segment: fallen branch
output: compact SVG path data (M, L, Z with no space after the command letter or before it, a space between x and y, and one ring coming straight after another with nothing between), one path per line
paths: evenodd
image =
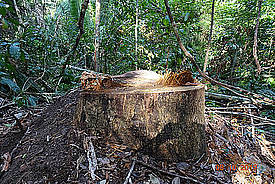
M133 171L135 164L136 161L134 159L133 162L127 176L123 184L128 184L131 174Z
M208 113L214 113L225 114L238 115L242 116L251 117L255 119L260 120L264 122L269 122L267 123L262 124L264 125L270 125L274 126L275 124L275 120L264 118L250 114L237 112L233 112L221 111L205 111ZM254 124L254 126L255 126L259 125L258 126L261 124Z
M225 100L238 101L246 101L251 102L251 100L247 98L240 97L227 95L222 94L214 93L205 92L205 95L208 97L217 99L221 100Z
M1 105L0 109L8 108L7 107L15 105L15 102L11 102L13 103L9 103L2 106Z
M236 109L257 109L257 107L207 107L205 108L210 109L223 110Z
M136 164L137 163L141 165L151 169L157 172L159 172L163 174L169 175L175 177L179 177L179 178L195 182L196 183L204 184L202 183L204 182L199 181L196 179L194 179L190 177L178 175L178 174L166 171L163 170L148 164L138 160L136 160Z

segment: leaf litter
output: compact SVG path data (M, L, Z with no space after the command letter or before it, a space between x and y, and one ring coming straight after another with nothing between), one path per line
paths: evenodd
M102 184L111 183L138 183L142 184L157 183L227 183L274 183L275 168L274 153L274 143L268 139L264 132L258 131L249 120L231 116L231 117L214 113L206 113L206 130L208 149L198 160L188 160L178 163L168 163L164 161L157 160L152 157L130 149L125 145L120 145L110 142L100 141L100 137L92 137L72 126L73 116L76 107L79 91L75 90L55 100L53 104L34 109L19 109L11 104L1 109L0 134L0 175L1 183L98 183ZM5 106L1 100L1 107Z

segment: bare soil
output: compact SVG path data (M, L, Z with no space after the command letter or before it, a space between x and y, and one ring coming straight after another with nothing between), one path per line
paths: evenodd
M1 146L0 153L10 152L22 138L21 142L13 153L11 164L9 170L2 175L1 179L1 183L50 183L54 182L61 183L66 183L72 173L72 162L73 158L72 153L73 149L70 145L70 135L72 130L71 123L73 114L75 110L77 95L78 97L78 92L74 92L64 97L57 99L55 102L42 112L40 116L32 120L31 126L28 132L22 132L15 134L10 133L10 135L5 137L6 146Z

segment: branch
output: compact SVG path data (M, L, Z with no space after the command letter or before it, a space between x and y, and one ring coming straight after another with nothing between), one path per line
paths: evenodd
M217 84L218 85L236 90L242 92L246 93L247 95L251 95L257 98L263 99L263 100L273 104L275 102L272 100L267 99L262 96L244 89L234 86L224 83L218 81L213 79L207 75L203 73L196 62L194 58L187 50L183 45L178 33L176 24L175 24L169 7L168 0L164 0L165 2L166 9L168 13L169 18L172 25L175 36L179 45L181 49L184 53L190 60L202 77L204 78L213 84Z
M250 114L238 112L221 111L220 111L205 111L208 113L213 113L226 114L237 115L241 116L250 117L260 121L264 122L266 123L256 124L255 122L254 126L261 125L268 125L275 126L275 120L265 118L258 116L257 116Z
M213 98L221 100L225 100L238 101L246 101L251 102L249 98L244 98L236 96L227 95L214 93L205 92L205 96L210 97L208 98Z
M160 173L168 175L175 177L178 177L185 180L192 181L194 183L198 183L202 184L204 183L196 179L186 176L182 176L175 173L169 172L158 168L153 166L141 161L137 160L136 159L136 163L140 164L141 165L151 169Z
M125 180L123 184L128 184L131 176L132 171L133 172L135 164L135 160L133 160L132 165Z

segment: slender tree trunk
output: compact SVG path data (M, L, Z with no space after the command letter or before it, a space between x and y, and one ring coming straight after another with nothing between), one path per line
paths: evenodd
M136 71L138 68L138 51L137 53L138 49L138 0L136 0L136 18L135 33L135 57Z
M203 73L205 73L207 68L208 60L208 56L211 44L212 34L213 29L214 15L215 0L212 1L212 5L211 20L210 32L209 34L208 45L205 57L204 67L203 69Z
M96 6L95 23L95 45L94 62L94 70L97 71L98 71L99 65L98 67L99 60L98 62L99 54L100 32L99 28L100 22L100 12L101 0L96 0Z
M61 71L62 75L63 75L67 66L68 65L69 65L71 57L74 56L74 55L79 44L81 38L84 33L84 20L86 11L88 7L89 1L90 0L85 0L82 2L80 14L79 16L78 23L79 32L74 45L70 52L69 51L68 56L65 62L62 66L62 73Z
M268 56L269 60L271 60L271 54L273 42L273 37L271 37L271 41L270 42Z
M261 73L261 66L260 66L257 54L257 40L258 30L260 17L261 11L262 0L259 0L258 5L258 12L256 24L254 38L253 53L253 54L255 61L257 67L258 75Z
M230 76L230 80L231 82L234 76L235 71L235 67L237 62L238 51L236 47L235 52L235 54L233 59L231 71Z
M168 66L169 52L169 47L167 47L167 52L166 65L166 72L168 72Z
M14 7L16 14L18 18L19 23L18 30L20 33L21 31L21 26L23 22L22 21L21 13L20 12L17 5L16 0L13 0Z

